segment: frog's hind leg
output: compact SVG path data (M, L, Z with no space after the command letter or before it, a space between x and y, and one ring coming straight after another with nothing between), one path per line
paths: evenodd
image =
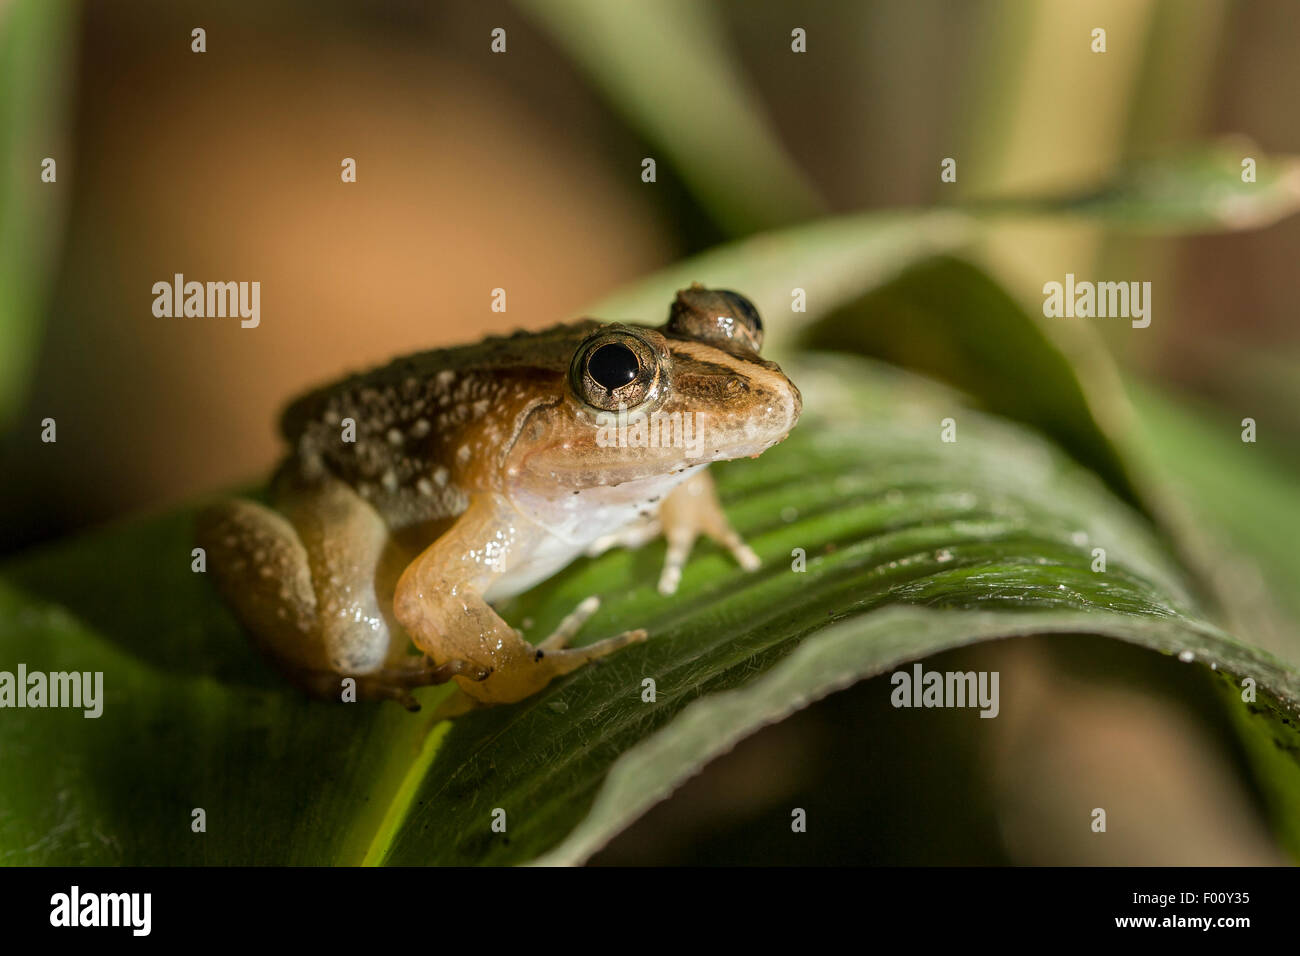
M252 501L234 499L201 514L198 531L219 588L247 630L291 680L316 697L341 698L344 678L354 679L358 699L394 699L410 709L419 709L410 692L413 687L446 682L456 675L478 680L487 676L484 669L456 659L437 665L426 658L406 655L406 636L392 634L375 592L376 571L388 539L387 529L379 515L347 486L333 481L306 489L293 489L282 497L287 517Z
M320 640L317 604L304 546L287 519L259 503L235 498L204 510L197 519L197 541L204 550L220 593L263 651L279 661L307 670L329 670Z

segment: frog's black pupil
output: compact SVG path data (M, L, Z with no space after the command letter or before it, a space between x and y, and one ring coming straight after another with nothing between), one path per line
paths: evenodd
M628 346L617 343L610 343L601 346L592 352L588 360L588 371L592 379L604 388L612 391L633 381L638 373L639 365L636 354Z
M761 332L763 327L760 316L752 303L744 296L731 291L727 291L723 293L731 303L739 315L750 327L754 332Z

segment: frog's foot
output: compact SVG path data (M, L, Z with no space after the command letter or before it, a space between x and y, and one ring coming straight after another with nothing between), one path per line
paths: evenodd
M599 606L599 599L592 597L582 602L577 609L565 618L555 632L539 644L533 646L532 663L539 666L531 676L535 685L527 693L535 693L556 677L571 672L592 661L598 660L631 644L645 641L648 633L643 629L637 629L579 648L564 647ZM460 691L441 701L432 712L430 727L441 721L454 718L493 703L489 700L477 700L462 687Z
M730 524L720 504L712 480L707 471L699 471L677 488L664 500L658 516L667 542L667 551L658 587L661 594L670 595L677 590L687 558L697 537L703 534L728 550L745 571L755 571L761 566L761 561Z
M572 667L557 668L557 673L566 673L584 663L607 655L629 644L644 641L648 633L643 629L632 630L578 649L564 650L583 625L600 607L600 599L594 595L581 602L575 610L565 617L553 633L535 646L535 658L540 661L544 658L575 662Z
M421 706L411 693L414 688L446 683L454 677L462 676L475 681L482 681L490 675L491 670L464 660L453 660L437 666L425 656L412 656L406 661L365 674L342 674L332 671L293 672L286 667L290 677L309 693L317 697L339 699L343 694L346 679L354 682L356 700L393 700L412 712L420 711Z
M635 629L579 648L549 649L539 645L535 652L535 661L546 662L551 677L569 673L587 663L607 656L630 644L644 642L648 632L644 629Z
M476 681L485 680L491 673L491 669L463 660L452 660L436 666L429 658L413 657L397 666L384 668L376 672L357 677L358 696L368 699L377 698L394 700L411 712L419 711L421 706L410 692L412 688L446 683L454 677L460 676Z

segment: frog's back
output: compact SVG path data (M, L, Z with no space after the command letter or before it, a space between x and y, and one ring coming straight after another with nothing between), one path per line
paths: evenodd
M576 345L601 323L595 320L584 320L534 332L520 331L504 336L492 336L476 343L426 351L399 357L385 365L355 374L317 388L297 398L286 407L280 419L280 433L289 442L295 442L314 420L319 420L331 407L346 403L365 406L362 396L373 399L376 393L403 391L415 397L435 398L454 389L456 381L466 375L531 367L562 372L566 370Z
M475 446L468 436L476 429L492 431L493 421L521 414L535 396L558 396L575 348L601 322L586 320L539 331L491 337L475 344L416 353L314 390L292 402L281 416L280 431L291 446L289 465L295 473L309 478L327 473L344 480L375 506L392 526L399 527L458 514L466 505L472 464L465 452ZM344 422L352 420L352 441L343 440Z

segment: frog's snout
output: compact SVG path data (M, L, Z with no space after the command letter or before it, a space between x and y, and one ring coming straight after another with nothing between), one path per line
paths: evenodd
M802 413L802 396L797 386L785 376L778 366L773 365L770 376L760 383L760 388L767 393L765 405L773 445L783 439L794 427Z

